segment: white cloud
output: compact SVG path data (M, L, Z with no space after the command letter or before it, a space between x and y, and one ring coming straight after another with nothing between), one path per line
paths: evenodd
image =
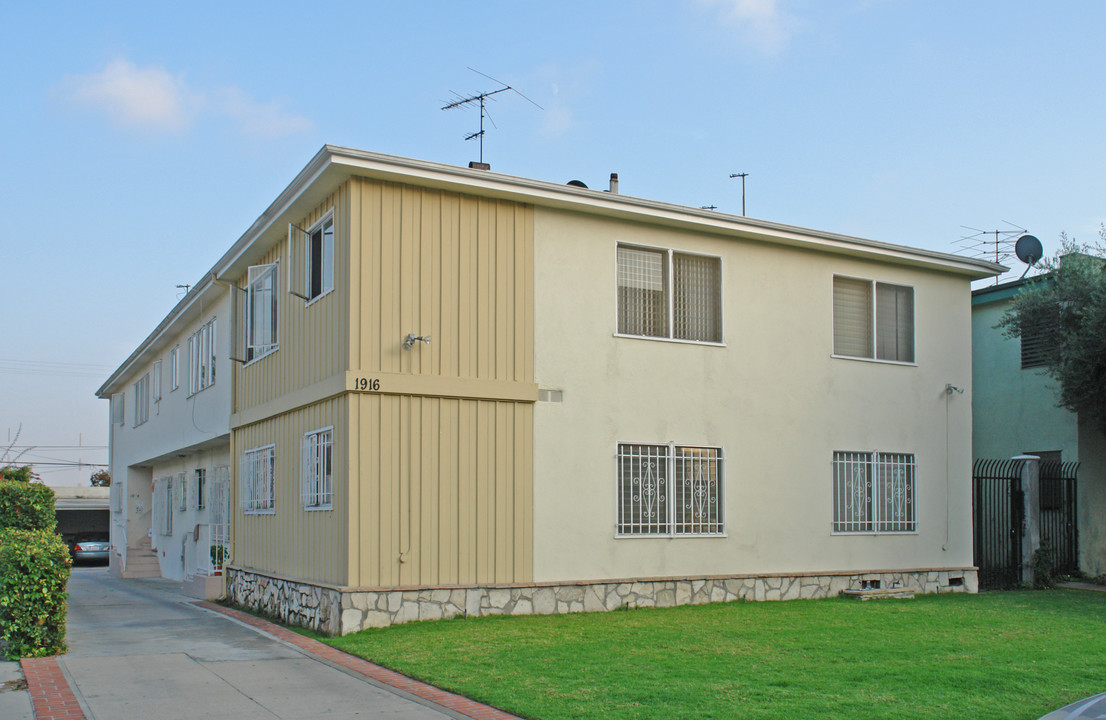
M779 8L779 0L698 0L701 4L718 8L724 22L737 28L749 43L768 53L778 53L786 45L794 29L793 19Z
M190 87L183 79L158 66L140 67L125 59L115 59L99 73L67 76L57 88L63 96L75 105L101 113L118 125L158 132L178 132L189 128L201 117L234 121L243 134L270 138L286 136L310 130L313 126L307 118L287 112L275 101L261 102L254 99L236 85L205 91Z
M249 97L238 87L229 87L221 90L218 94L217 110L234 119L245 134L269 137L281 137L307 131L313 127L312 123L306 118L289 113L282 109L277 102L260 103Z
M181 79L158 67L140 68L125 59L117 59L108 64L103 71L89 75L66 76L62 84L62 91L76 104L101 112L120 125L163 131L178 131L191 124L198 98L192 96Z

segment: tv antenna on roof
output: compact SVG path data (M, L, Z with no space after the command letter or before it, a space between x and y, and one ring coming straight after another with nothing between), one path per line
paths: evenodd
M1018 252L1018 244L1027 245L1020 240L1024 238L1036 240L1027 230L1004 220L1012 229L983 230L967 226L960 226L971 233L963 236L954 243L961 247L955 253L982 259L991 260L996 263L1001 263L1013 257L1017 257L1032 266L1035 261L1040 259L1039 254L1033 262L1025 261ZM996 275L996 285L999 280Z
M473 68L468 67L469 70L497 83L503 87L489 91L484 91L468 96L462 96L455 92L457 99L444 105L441 109L448 110L463 107L467 107L478 104L480 111L480 121L479 130L466 136L465 140L478 139L480 148L479 153L479 163L483 166L483 152L484 120L486 116L493 127L497 127L488 112L486 106L486 101L494 95L510 90L540 109L545 110L541 106L515 88Z

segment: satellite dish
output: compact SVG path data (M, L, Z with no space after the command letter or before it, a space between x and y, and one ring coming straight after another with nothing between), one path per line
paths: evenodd
M1018 259L1032 267L1042 257L1043 251L1042 245L1038 238L1032 235L1026 234L1018 238L1015 245L1015 253Z
M572 180L567 183L567 185L575 187L587 189L588 186L580 180Z

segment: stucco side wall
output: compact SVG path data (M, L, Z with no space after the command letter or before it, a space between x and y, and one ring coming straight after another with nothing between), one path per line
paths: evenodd
M206 508L197 508L194 496L195 470L205 469L209 491L215 478L216 468L230 467L229 440L218 446L186 454L155 465L151 471L152 482L155 486L166 478L172 478L174 485L172 501L169 510L173 516L170 534L164 534L159 531L166 526L160 521L167 511L165 494L154 489L150 494L150 512L151 544L158 558L163 577L182 580L205 567L210 555L210 535L207 528L211 521L211 494L205 497ZM180 501L182 473L185 486L185 503L182 511ZM132 546L136 546L143 537L133 538Z
M1022 370L1020 339L1007 339L995 327L1009 305L1008 300L973 305L972 312L973 375L973 454L979 458L1008 458L1022 453L1061 450L1065 461L1080 461L1076 415L1057 406L1057 384L1040 368Z
M971 566L971 426L970 287L967 279L904 266L609 221L540 209L535 212L535 375L541 389L563 390L562 402L538 402L534 420L534 581L551 582L626 577L860 571L873 568L941 568ZM726 536L704 538L616 538L616 451L618 442L707 444L724 448ZM616 246L621 242L717 255L722 258L725 347L616 337ZM832 459L834 450L914 453L917 464L917 532L903 535L849 536L832 534ZM832 277L837 273L915 287L917 366L832 358ZM947 383L966 391L946 395Z

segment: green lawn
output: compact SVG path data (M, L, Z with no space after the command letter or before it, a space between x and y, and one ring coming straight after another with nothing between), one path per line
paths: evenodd
M406 674L528 718L551 720L566 718L865 718L958 718L1033 719L1073 700L1106 690L1106 593L1057 590L917 597L913 600L824 600L719 604L574 615L476 618L414 623L324 640L330 644Z

